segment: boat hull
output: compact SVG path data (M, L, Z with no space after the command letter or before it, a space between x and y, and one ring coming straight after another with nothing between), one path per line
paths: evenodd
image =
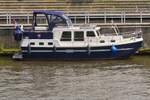
M69 48L61 48L63 47L55 48L41 47L40 48L38 47L22 47L22 54L23 58L42 58L59 59L113 59L122 58L126 58L136 53L136 52L142 45L142 41L139 42L131 43L130 44L118 45L115 46L116 50L117 51L113 51L112 48L112 46L95 47L87 47Z

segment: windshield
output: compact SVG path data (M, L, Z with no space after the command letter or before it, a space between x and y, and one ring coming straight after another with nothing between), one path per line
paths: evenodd
M72 26L72 22L71 21L68 17L64 15L60 16L48 15L47 16L50 23L52 22L55 23L56 26Z
M107 35L110 36L108 35L112 36L113 35L117 35L113 28L101 28L100 33L103 35Z

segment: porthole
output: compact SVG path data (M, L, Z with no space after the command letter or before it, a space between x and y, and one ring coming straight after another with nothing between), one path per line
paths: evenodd
M48 45L53 45L53 43L52 42L48 42Z
M105 43L105 41L104 40L100 40L100 43Z
M35 43L33 42L31 42L30 45L35 45Z
M43 42L39 42L39 45L44 45L44 43Z
M111 42L115 42L115 40L111 40Z

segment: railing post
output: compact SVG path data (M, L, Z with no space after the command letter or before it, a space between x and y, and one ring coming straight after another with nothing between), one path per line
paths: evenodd
M123 15L124 15L122 11L121 13L121 23L123 23Z
M104 23L107 23L106 16L107 18L106 12L105 10L104 13Z
M9 22L9 17L7 16L9 16L7 12L6 17L6 24L10 23Z
M88 25L90 22L90 15L88 11Z
M11 24L11 13L9 13L9 24Z
M86 14L84 14L85 16L85 25L87 22L87 18Z
M124 14L124 23L126 23L126 15L125 10L123 16Z
M74 16L74 22L76 25L76 16Z
M142 11L140 11L140 23L143 23L143 20Z
M30 16L28 12L27 19L27 24L31 23L30 22Z

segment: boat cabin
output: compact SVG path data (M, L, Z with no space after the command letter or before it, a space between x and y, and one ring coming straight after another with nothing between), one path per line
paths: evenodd
M99 32L98 32L93 28L85 28L75 27L65 28L61 27L63 28L54 28L53 32L55 33L54 36L54 40L56 40L60 42L60 44L68 46L80 46L78 45L82 46L81 45L83 46L87 44L89 42L94 42L98 41L99 37Z

